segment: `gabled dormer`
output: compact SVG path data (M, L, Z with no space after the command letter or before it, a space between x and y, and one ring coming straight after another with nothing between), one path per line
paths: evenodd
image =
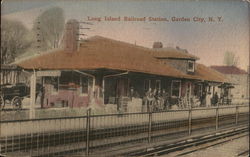
M155 42L153 46L152 53L152 55L160 61L173 67L187 74L194 74L195 72L195 63L199 58L189 53L186 49L182 49L178 47L174 48L172 47L168 47L164 48L162 43L160 42Z
M195 60L187 60L187 73L194 73L195 71Z

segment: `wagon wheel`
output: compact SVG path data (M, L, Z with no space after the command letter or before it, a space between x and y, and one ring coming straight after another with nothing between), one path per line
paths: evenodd
M2 110L3 109L5 105L5 101L3 97L4 96L0 96L0 110Z
M16 96L11 100L11 104L13 107L14 108L20 109L22 106L22 99L20 97Z

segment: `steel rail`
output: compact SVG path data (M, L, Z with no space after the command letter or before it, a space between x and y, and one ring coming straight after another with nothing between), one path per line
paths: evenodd
M234 130L230 132L227 132L220 134L202 137L197 139L191 139L184 141L180 144L178 141L178 143L164 146L161 146L157 148L151 148L151 150L144 152L135 153L129 154L122 154L125 156L156 156L168 154L174 152L185 149L191 147L203 144L214 141L224 138L236 135L242 133L246 132L248 131L248 127L245 127L245 128L238 130Z
M236 156L247 156L248 155L249 157L249 149L244 151L243 151Z
M247 134L243 134L245 135L242 135L228 139L222 141L207 145L208 146L204 146L200 148L190 151L187 151L183 153L181 153L175 156L181 156L185 155L198 151L202 150L215 146L222 144L224 144L228 142L232 142L230 141L235 140L249 135Z

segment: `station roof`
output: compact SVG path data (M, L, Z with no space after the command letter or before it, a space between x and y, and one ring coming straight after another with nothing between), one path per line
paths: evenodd
M211 68L223 74L234 74L238 75L243 74L247 74L247 72L235 66L211 66Z
M162 58L177 59L185 59L198 60L199 58L191 54L186 51L179 49L180 50L170 47L166 47L168 48L153 48L151 52L154 57L158 58Z
M196 63L196 68L195 75L193 75L202 80L210 81L219 82L228 82L228 80L220 73L216 71L215 70L208 67L202 64Z
M75 69L79 70L100 69L102 68L107 69L120 70L138 72L167 76L178 77L185 77L185 74L175 69L168 65L162 64L160 63L148 53L145 53L146 49L131 44L110 39L98 36L95 36L80 44L79 50L74 52L65 52L63 49L48 53L42 54L26 60L15 63L25 69L50 69L65 70Z
M54 70L79 70L104 69L119 70L137 72L178 78L182 78L204 80L220 82L224 82L224 78L220 74L205 66L197 63L196 71L194 75L184 73L180 71L169 65L159 62L152 54L155 50L150 49L119 41L98 36L93 37L89 38L84 42L80 44L78 51L72 52L67 52L63 49L59 49L51 52L42 54L25 60L16 62L15 64L25 69L31 69Z

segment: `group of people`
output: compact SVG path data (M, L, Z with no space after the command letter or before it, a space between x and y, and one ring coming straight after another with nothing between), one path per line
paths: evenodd
M166 89L153 89L149 88L148 91L146 91L144 96L142 100L142 107L146 108L147 111L159 111L174 108L175 105L176 107L177 108L197 107L204 106L208 107L215 106L220 102L217 92L213 95L209 92L203 92L201 96L200 97L196 96L193 96L189 98L184 97L183 99L179 98L174 99L164 90ZM133 87L132 87L130 91L130 98L135 97L140 97L138 93L135 91Z
M219 102L219 97L216 91L215 93L212 97L211 92L206 93L204 92L201 97L201 102L202 106L210 107L212 106L216 106Z
M146 106L147 106L147 110L150 111L157 111L164 110L170 108L170 97L168 93L163 89L164 90L156 89L152 90L150 87L149 89L145 94L145 95L143 99L143 105Z

